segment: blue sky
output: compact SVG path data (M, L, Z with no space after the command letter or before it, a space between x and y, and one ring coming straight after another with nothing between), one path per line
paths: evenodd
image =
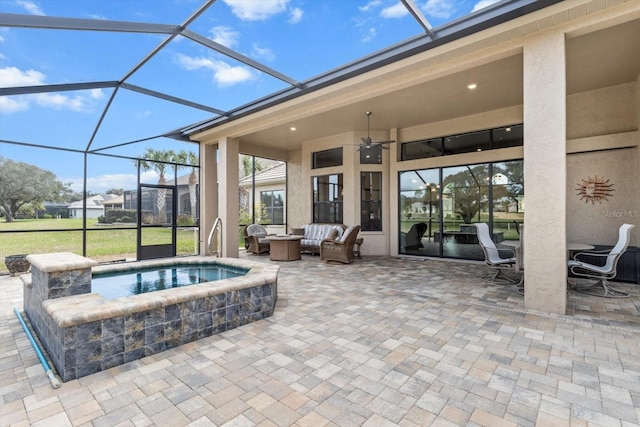
M236 51L297 81L302 81L421 33L421 28L398 0L218 0L190 26L190 30ZM123 89L119 90L93 140L92 135L114 89L106 89L0 97L0 139L35 144L84 150L91 140L91 150L162 134L214 116L211 112L190 108ZM12 28L0 28L0 86L6 87L121 80L153 49L168 36L160 34L120 33ZM286 83L185 38L179 36L125 81L132 84L225 111L287 87ZM0 13L6 13L179 25L203 4L202 0L0 0ZM82 190L83 156L67 152L28 148L0 142L0 156L26 162L51 171L63 182L70 183L75 191ZM135 186L135 171L131 161L89 156L89 190L99 192L111 188ZM493 0L415 0L434 28L497 2ZM196 146L164 139L156 139L150 142L130 145L105 152L127 156L140 156L147 147L195 150Z

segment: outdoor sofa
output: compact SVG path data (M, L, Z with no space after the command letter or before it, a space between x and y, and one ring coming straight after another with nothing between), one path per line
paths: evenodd
M347 227L342 224L311 223L303 226L304 234L302 239L300 242L301 252L309 252L313 254L320 254L320 245L322 241L326 239L335 240L341 238Z

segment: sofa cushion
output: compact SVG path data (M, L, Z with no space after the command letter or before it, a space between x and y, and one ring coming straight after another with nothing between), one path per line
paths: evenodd
M337 234L334 238L342 236L343 230L342 226L335 224L320 224L315 223L311 224L308 224L303 227L305 231L304 234L304 238L302 243L306 240L319 241L320 241L331 237L332 232L337 233Z
M300 242L302 250L308 250L312 251L319 250L321 241L327 239L336 240L342 236L345 226L337 224L311 223L303 226L304 236Z

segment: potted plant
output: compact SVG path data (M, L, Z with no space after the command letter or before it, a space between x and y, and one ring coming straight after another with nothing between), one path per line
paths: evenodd
M28 254L18 254L16 255L9 255L5 257L4 261L9 271L13 275L20 273L26 273L30 268L30 263L26 258Z

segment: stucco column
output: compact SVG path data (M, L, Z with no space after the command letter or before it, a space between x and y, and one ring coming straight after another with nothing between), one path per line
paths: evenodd
M208 255L208 237L215 220L218 216L218 200L217 177L217 145L211 144L200 144L200 241L200 255Z
M545 32L527 41L524 46L524 76L523 80L524 102L524 165L525 199L525 308L552 313L565 314L567 298L566 202L566 101L565 38L563 32Z
M223 138L218 141L219 158L218 159L218 188L220 192L218 210L219 215L222 220L222 254L226 257L239 257L239 184L239 143L237 139L229 138Z

